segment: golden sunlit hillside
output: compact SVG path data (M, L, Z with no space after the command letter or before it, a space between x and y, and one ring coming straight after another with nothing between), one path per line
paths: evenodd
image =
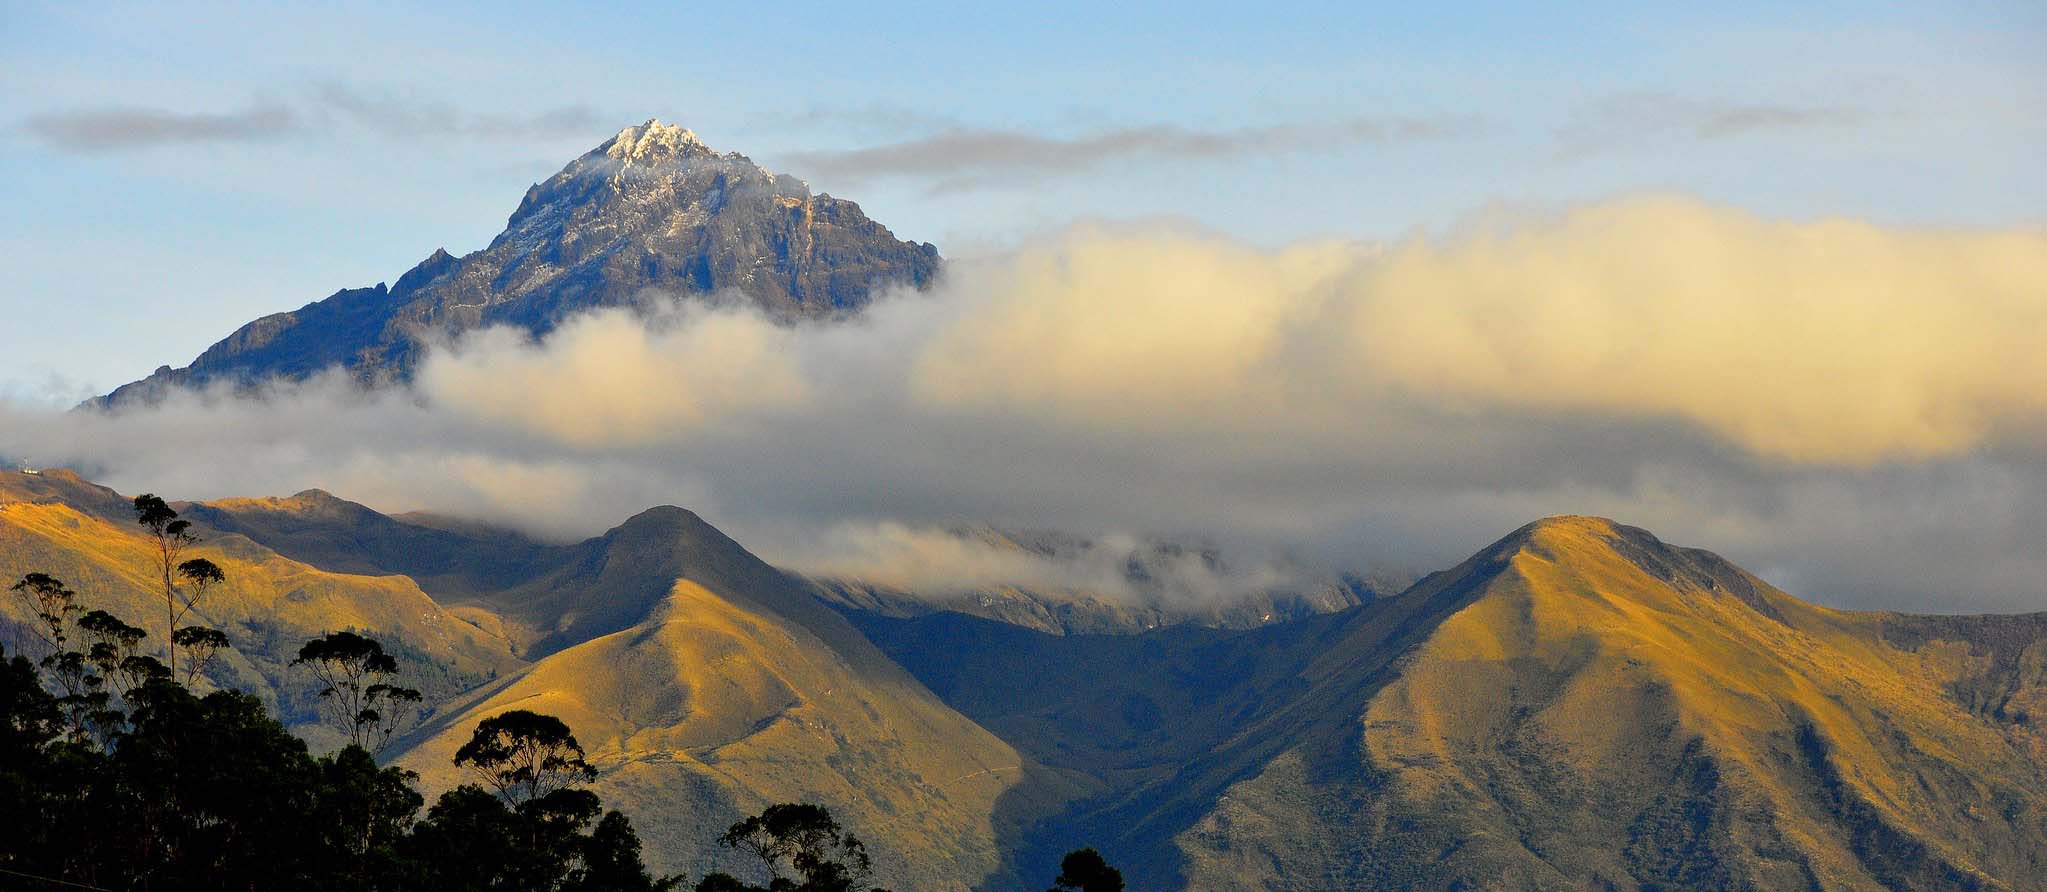
M303 639L329 629L362 629L413 656L407 670L446 673L437 714L391 752L397 763L421 772L424 788L438 793L470 779L450 759L478 721L511 709L535 709L567 720L602 774L593 789L640 824L656 866L693 872L723 864L709 842L735 820L776 801L824 802L873 846L883 876L907 889L951 889L1001 870L1000 842L1088 786L1085 778L1051 779L1028 759L938 700L820 600L809 582L767 566L686 510L652 509L600 537L572 546L545 546L494 531L448 540L432 527L403 522L320 493L291 499L229 500L186 507L191 516L259 536L326 566L376 573L379 563L451 559L442 573L425 573L475 626L442 609L407 576L346 574L289 560L237 533L211 533L198 550L222 563L231 584L204 603L203 618L228 630L238 650L229 684L305 699L305 682L283 664ZM1 570L16 577L33 569L75 579L88 598L147 619L148 543L121 523L126 504L118 495L61 472L11 476L0 511ZM457 557L515 551L526 571L496 591L476 575L507 568ZM516 630L512 641L493 637L477 626ZM537 663L512 656L514 642ZM1026 773L1040 783L1019 789Z
M201 526L202 541L188 555L214 560L226 573L226 583L204 597L185 621L220 628L233 646L221 654L210 683L258 692L296 722L311 721L316 687L310 677L287 666L304 641L330 631L358 630L381 637L403 660L409 678L436 702L522 665L508 641L448 612L404 576L336 573L291 560L238 535L215 533ZM164 604L155 580L157 555L123 497L60 469L37 474L0 473L0 578L9 584L31 571L55 575L79 592L82 610L104 609L149 632L145 652L164 639ZM0 615L21 623L29 617L24 602L10 594L0 604ZM323 730L307 724L303 729L317 737Z
M640 824L651 864L692 874L735 864L708 842L731 821L780 800L821 802L871 842L883 878L900 889L1018 888L1076 841L1096 841L1133 871L1135 889L1800 889L2041 890L2047 739L2035 719L2047 697L2047 616L1945 617L1839 611L1803 603L1720 559L1599 518L1559 517L1532 524L1397 596L1245 631L1179 625L1141 634L1077 634L956 613L869 608L763 562L689 511L653 508L586 542L553 546L482 526L390 517L321 493L294 497L186 505L231 582L201 606L236 646L212 682L257 690L290 712L309 713L303 682L283 665L298 642L328 629L358 629L386 638L433 687L436 712L392 752L434 792L468 779L451 757L479 721L515 708L559 716L575 731L600 774L593 789ZM72 581L90 601L149 622L151 553L122 496L61 471L0 477L0 571L49 571ZM400 569L432 581L446 609Z
M703 846L732 822L778 801L824 803L875 847L882 880L895 888L964 888L966 881L995 872L1001 862L997 842L1023 814L998 817L998 801L1014 794L1026 768L1024 756L940 702L830 615L810 619L841 627L815 630L682 579L648 622L555 652L520 674L490 686L440 724L443 730L409 748L399 761L422 772L429 786L446 787L464 779L449 759L477 720L512 708L559 715L576 729L602 775L593 789L633 816L651 845L654 863L694 874L712 866L735 867ZM1060 794L1045 790L1032 811L1048 813Z
M531 668L482 689L406 748L399 762L420 771L430 786L446 787L463 780L449 760L477 721L512 708L559 715L575 729L602 773L595 789L642 824L656 864L695 872L710 864L706 841L737 819L775 801L826 803L878 850L883 874L906 888L954 888L961 878L995 873L999 865L998 837L1059 803L1071 787L1015 791L1029 764L1015 750L939 701L818 600L807 582L769 567L686 510L667 508L648 511L598 538L566 550L571 557L536 579L482 600L531 628L546 630Z

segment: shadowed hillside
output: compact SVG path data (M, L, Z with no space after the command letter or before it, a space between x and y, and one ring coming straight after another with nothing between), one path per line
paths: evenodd
M1329 629L1283 628L1224 636L1173 631L1142 637L1145 656L958 619L861 619L877 641L969 715L1013 739L1037 738L1032 755L1100 778L1115 788L1015 847L1028 868L1074 838L1098 839L1135 868L1136 888L1238 889L2047 889L2047 780L2027 705L2037 702L2047 631L2039 617L1927 618L1835 612L1799 602L1706 552L1669 547L1643 531L1591 518L1558 518L1529 526L1399 597L1335 617ZM1018 663L1107 680L1098 686L1045 685L1015 696L989 696ZM1150 764L1147 735L1187 744ZM949 662L937 654L968 640L981 656Z
M443 528L414 519L388 516L316 489L285 498L241 498L179 506L191 518L219 530L241 534L291 558L335 572L369 575L406 575L443 602L511 587L542 571L548 548L508 529L472 527Z

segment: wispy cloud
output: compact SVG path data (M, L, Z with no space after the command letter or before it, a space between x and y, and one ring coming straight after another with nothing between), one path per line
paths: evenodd
M1852 105L1822 104L1811 105L1707 100L1664 92L1632 92L1609 96L1581 107L1558 133L1567 153L1583 153L1640 141L1673 139L1716 140L1763 132L1852 126L1867 117L1867 110Z
M1255 593L1277 592L1311 580L1279 556L1234 555L1227 561L1222 550L1203 543L1154 540L1114 533L1092 538L1052 532L1005 532L986 528L921 526L886 522L844 525L827 532L798 569L816 576L853 580L939 599L1013 587L1056 598L1097 600L1124 605L1185 609L1228 604Z
M1198 130L1167 124L1105 129L1069 138L1017 130L951 127L927 136L865 148L800 152L786 156L790 166L814 177L850 181L893 176L939 177L940 189L973 186L1001 176L1027 179L1083 172L1118 161L1153 160L1202 160L1334 150L1357 144L1395 143L1454 136L1472 128L1470 121L1415 118L1354 118L1330 123L1273 125L1222 130Z
M965 129L966 124L954 116L933 113L913 107L883 102L871 102L863 105L843 106L814 105L787 118L788 123L804 127L842 126L864 132L883 132L897 134Z
M165 145L250 142L280 138L302 129L301 115L286 105L265 102L228 112L189 112L143 107L98 107L46 113L25 118L22 127L54 148L69 152L94 153L142 149Z
M319 85L313 93L317 107L385 136L396 138L447 137L522 137L585 134L599 128L599 115L586 105L568 105L530 115L483 115L467 113L448 102L408 98L382 93L366 93L332 82Z
M41 113L21 120L21 128L56 150L87 154L138 150L177 145L256 142L354 126L390 139L481 138L531 138L581 134L596 137L602 129L600 116L587 105L569 105L533 114L499 115L468 112L449 102L362 91L337 83L315 85L305 99L293 102L259 101L239 110L221 112L118 106L73 109Z
M31 365L27 376L11 377L0 377L0 404L12 403L22 405L57 407L75 406L95 395L96 389L92 384L78 380L54 370Z

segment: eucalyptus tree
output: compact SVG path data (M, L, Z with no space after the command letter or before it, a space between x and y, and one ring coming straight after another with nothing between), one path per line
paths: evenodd
M225 573L218 565L204 558L185 558L185 552L202 541L192 530L191 522L180 518L165 500L150 492L134 497L132 504L138 522L147 532L155 547L160 594L165 606L165 644L168 672L173 678L177 675L180 623L213 588L225 581ZM208 661L226 640L195 632L184 636L189 645L205 647Z
M868 885L873 865L863 842L840 826L824 806L806 803L785 803L768 806L763 812L734 824L717 840L721 846L749 856L758 861L768 881L763 885L750 884L726 873L711 873L698 882L696 892L886 892Z
M61 580L44 573L32 571L9 588L25 602L35 621L30 627L42 646L43 653L35 663L51 680L55 688L53 701L63 719L64 728L71 739L84 741L93 727L105 724L110 697L105 689L106 679L86 653L72 647L73 636L69 628L78 621L78 595Z
M397 662L377 640L350 631L332 632L306 642L290 665L306 667L323 686L319 693L327 721L348 737L351 744L373 754L380 752L405 724L404 715L422 700L420 691L390 683L400 670Z
M512 710L481 721L453 759L456 765L466 767L513 808L595 779L597 772L586 760L584 750L566 724L556 717L523 710Z

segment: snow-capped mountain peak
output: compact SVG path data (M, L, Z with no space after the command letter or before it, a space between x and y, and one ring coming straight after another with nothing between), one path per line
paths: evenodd
M643 124L624 128L601 149L610 157L629 164L662 160L696 152L709 154L710 150L691 130L662 122L657 119L650 119Z

